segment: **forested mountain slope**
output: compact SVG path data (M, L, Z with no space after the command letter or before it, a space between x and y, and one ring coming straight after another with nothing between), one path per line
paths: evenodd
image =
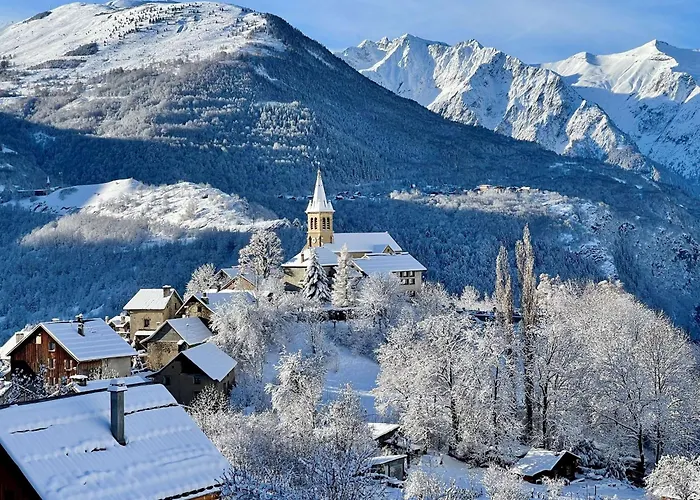
M536 142L549 150L566 155L598 159L644 172L649 172L650 164L639 152L633 141L620 131L599 106L585 100L559 76L551 71L531 66L494 48L485 47L475 40L465 41L452 46L443 43L429 41L410 35L404 35L393 40L385 38L376 42L365 39L359 46L349 48L336 54L366 77L403 97L411 99L449 119L471 125L478 125L518 139Z
M388 230L429 268L429 278L442 280L454 292L469 283L490 292L495 256L500 241L511 247L529 220L538 246L538 272L595 278L618 276L645 301L668 311L679 324L695 327L694 311L700 286L698 275L698 213L692 200L678 190L628 170L590 160L562 157L533 143L450 121L372 82L276 16L253 13L232 6L198 2L184 4L148 4L124 10L103 6L72 4L0 32L0 52L14 55L1 77L5 94L0 115L0 141L29 159L27 164L66 185L100 183L128 177L149 183L204 182L267 207L280 217L304 219L304 202L287 199L285 195L306 196L311 190L316 168L322 167L329 192L351 189L374 195L337 204L337 228L344 231ZM25 246L18 249L8 242L8 277L0 283L1 290L18 283L14 276L34 254ZM237 243L212 245L215 264L235 262ZM285 241L292 247L302 230L289 228ZM67 33L64 19L70 19L71 35L55 39L53 33ZM182 260L191 263L190 246L181 246ZM20 50L20 46L48 47L46 53ZM90 288L108 287L104 277L96 277ZM123 273L136 272L121 255ZM483 183L495 186L476 193L470 191ZM164 260L162 280L171 281ZM44 255L52 255L49 247L39 245ZM200 38L205 49L196 51Z

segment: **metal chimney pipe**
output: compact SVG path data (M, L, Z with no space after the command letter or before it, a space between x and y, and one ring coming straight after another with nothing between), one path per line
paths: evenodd
M127 388L124 382L119 380L111 380L108 390L110 394L111 431L113 436L118 443L123 446L126 445L125 434L125 425L124 402L125 394Z

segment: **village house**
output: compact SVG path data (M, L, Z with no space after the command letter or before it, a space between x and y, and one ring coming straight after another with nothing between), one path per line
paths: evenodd
M515 464L512 469L514 473L520 476L526 481L533 483L538 483L544 478L549 478L554 479L563 478L571 481L575 479L575 475L579 460L579 457L570 452L566 451L556 452L543 449L531 448L528 453Z
M167 320L175 317L178 310L182 305L182 299L175 289L167 285L159 289L140 289L124 307L130 319L130 341L135 343L148 336Z
M176 314L177 317L196 317L200 318L208 325L214 313L220 306L233 300L243 300L251 304L255 302L255 297L250 291L228 290L223 290L218 292L212 291L199 292L188 297Z
M121 314L112 318L107 321L108 325L123 337L128 339L130 331L130 317L123 312Z
M406 478L406 462L407 456L402 454L403 455L392 455L373 457L368 460L371 472L375 474L379 474L395 480L402 481Z
M332 280L339 256L344 246L352 260L352 268L362 277L383 274L393 274L399 279L400 289L406 292L414 292L421 288L426 268L401 248L388 232L352 233L334 233L334 209L331 202L327 200L321 174L319 169L313 196L306 209L307 219L307 234L306 243L302 251L282 265L286 287L293 290L299 290L303 283L306 268L311 251L315 251L320 262Z
M55 385L69 379L74 375L84 375L89 377L102 374L109 376L126 376L130 374L133 358L137 353L131 346L101 319L79 319L72 321L56 321L41 323L28 332L9 350L8 355L10 359L11 373L22 372L32 376L38 374L43 366L48 383Z
M213 334L199 317L187 317L183 318L169 319L159 326L157 330L141 341L141 345L147 350L147 367L152 370L158 370L167 364L182 351L206 342Z
M153 375L153 380L165 386L180 404L188 405L205 388L211 386L228 395L235 384L235 367L237 362L212 343L205 343L182 352L159 371Z
M254 290L256 287L256 279L253 274L243 271L239 265L227 268L223 268L217 272L215 279L218 284L218 290Z
M113 500L133 498L211 500L219 499L222 477L229 464L165 387L157 384L129 386L114 380L106 390L66 396L36 402L0 407L0 500L34 499L55 500L71 498L99 498L103 500Z

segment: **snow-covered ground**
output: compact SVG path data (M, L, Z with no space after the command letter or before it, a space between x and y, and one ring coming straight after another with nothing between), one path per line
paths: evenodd
M263 210L252 207L243 199L235 195L230 195L207 185L201 185L185 182L169 185L153 186L144 184L133 179L123 179L101 184L85 185L63 188L44 196L21 200L14 203L36 212L49 212L61 215L79 213L123 219L140 220L150 223L163 223L189 230L249 231L253 229L273 226L282 222L268 216Z
M337 357L330 362L328 369L323 398L324 402L335 399L340 391L349 383L359 396L370 421L377 420L377 415L374 407L375 397L371 392L376 386L376 379L379 372L379 365L374 361L364 356L353 353L345 348L339 348Z

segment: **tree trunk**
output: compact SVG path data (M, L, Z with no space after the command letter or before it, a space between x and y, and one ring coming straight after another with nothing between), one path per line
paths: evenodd
M542 435L543 445L545 449L549 449L550 445L549 433L548 422L548 398L547 389L543 390L542 403Z

